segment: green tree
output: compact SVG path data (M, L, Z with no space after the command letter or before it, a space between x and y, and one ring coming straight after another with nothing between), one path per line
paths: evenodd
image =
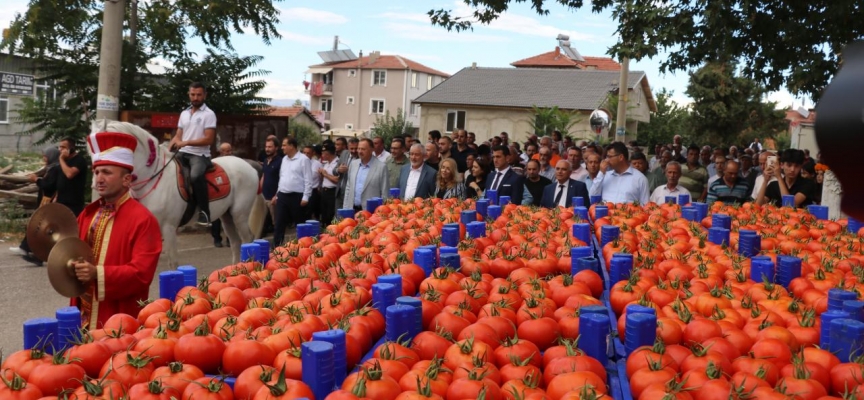
M258 79L270 73L265 70L251 70L264 58L260 56L248 56L242 57L229 51L208 49L207 54L200 62L190 59L183 59L158 79L165 82L157 87L153 96L142 101L142 109L157 111L171 111L176 112L189 106L188 93L189 84L195 81L204 82L207 86L207 105L217 113L226 114L258 114L267 113L269 99L257 95L267 86L264 80Z
M613 17L620 22L617 31L622 40L609 50L609 54L618 57L626 56L636 60L657 55L660 50L667 51L668 57L661 61L661 71L689 70L711 61L738 61L744 66L742 74L759 82L769 90L777 90L784 86L794 94L806 94L817 100L822 89L837 71L844 46L864 37L864 20L860 0L818 0L803 2L783 0L685 1L592 0L590 4L592 12L599 13L611 9ZM462 0L476 10L470 15L454 15L452 10L438 9L427 12L433 24L460 31L472 28L472 23L489 24L516 3L528 2L539 15L548 15L550 3L556 3L572 11L582 8L586 2L582 0Z
M553 131L558 130L564 136L569 136L574 126L582 120L578 113L559 109L556 105L550 108L544 107L539 107L535 105L532 106L533 120L529 122L535 135L542 136L551 136Z
M681 134L682 136L686 133L690 114L688 109L681 107L671 99L674 93L663 88L656 96L657 111L651 113L650 122L640 124L638 132L638 141L643 144L671 143L673 138L677 134Z
M371 134L372 137L380 137L388 148L389 144L395 136L405 134L411 132L413 128L413 124L406 119L406 115L400 107L395 115L391 115L388 109L383 116L377 116Z
M167 95L166 80L150 73L147 65L158 59L173 65L175 75L182 74L177 68L196 68L204 62L224 62L215 70L235 74L214 82L228 90L239 87L245 95L258 83L252 82L244 88L243 75L255 76L263 71L245 72L236 68L243 62L234 60L222 50L209 51L203 62L194 62L196 55L188 49L187 43L197 41L212 49L232 49L231 33L253 32L269 45L271 38L280 37L276 28L279 13L272 0L241 0L233 2L209 2L205 4L194 0L141 2L135 14L128 1L122 53L120 103L121 110L134 110L152 106L160 99L167 101L155 109L176 111L174 97ZM35 101L26 103L18 113L18 120L32 126L21 134L46 131L46 140L56 140L59 133L82 138L88 133L89 119L94 116L100 50L103 2L95 0L30 0L27 12L16 15L0 45L0 50L32 59L35 63L34 73L43 82L53 84L60 98L60 104L56 105ZM223 109L223 113L243 113L249 107L258 107L258 100L234 103L244 105L243 109ZM138 31L132 32L128 23L131 19L137 21ZM233 77L233 84L223 83ZM222 57L214 58L213 53Z
M772 136L784 126L784 111L774 109L777 103L763 103L762 98L766 90L750 78L735 76L735 65L731 63L721 64L711 63L690 74L690 80L686 92L693 100L690 124L695 140L717 144L734 144L745 134L756 134L762 136Z
M309 125L301 124L292 124L289 128L289 134L297 140L299 146L320 144L322 141L322 137L321 133Z

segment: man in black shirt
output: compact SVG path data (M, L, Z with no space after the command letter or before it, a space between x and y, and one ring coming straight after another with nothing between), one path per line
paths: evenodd
M463 129L453 132L453 139L456 144L456 146L450 149L450 155L456 162L458 171L463 174L467 169L467 155L477 155L477 151L468 146L468 133Z
M58 176L57 185L57 197L56 202L64 205L71 209L76 216L82 212L85 205L86 171L88 167L88 162L81 153L76 150L75 145L75 139L67 137L60 141L58 148L60 152L59 164L61 168L61 172Z
M540 165L538 160L529 160L525 168L525 193L523 197L522 205L529 205L540 206L541 201L544 188L553 182L551 180L539 174L540 170Z

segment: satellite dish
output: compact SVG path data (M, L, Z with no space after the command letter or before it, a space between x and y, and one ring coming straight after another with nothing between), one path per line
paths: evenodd
M593 132L597 134L607 133L610 126L611 119L609 113L602 109L598 109L593 111L589 118L590 126Z

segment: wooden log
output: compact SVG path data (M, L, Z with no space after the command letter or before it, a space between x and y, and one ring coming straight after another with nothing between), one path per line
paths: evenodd
M9 164L11 165L5 166L7 167L0 168L0 174L5 174L10 171L13 167L13 165Z
M30 183L30 181L27 175L12 175L0 174L0 180L3 180L8 182L17 183Z
M35 203L37 200L37 195L28 193L21 193L12 191L0 190L0 197L12 198L16 199L20 202Z
M31 185L24 186L17 189L14 189L13 192L20 193L38 193L39 189L35 184L31 184Z

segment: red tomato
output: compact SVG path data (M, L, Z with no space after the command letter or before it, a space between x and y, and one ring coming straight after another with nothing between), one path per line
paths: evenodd
M222 357L226 347L225 343L218 337L212 334L206 333L207 329L196 331L196 334L188 334L181 337L175 347L175 360L185 363L192 364L200 368L206 373L217 373L222 361Z
M81 366L69 363L69 361L61 356L58 355L53 358L53 363L39 365L32 370L28 382L33 385L39 388L43 395L52 395L57 396L65 390L74 390L81 386L85 376L85 371Z
M253 340L241 340L229 343L225 348L222 358L222 371L233 376L237 376L250 367L257 365L271 365L276 355L270 347L260 342Z

